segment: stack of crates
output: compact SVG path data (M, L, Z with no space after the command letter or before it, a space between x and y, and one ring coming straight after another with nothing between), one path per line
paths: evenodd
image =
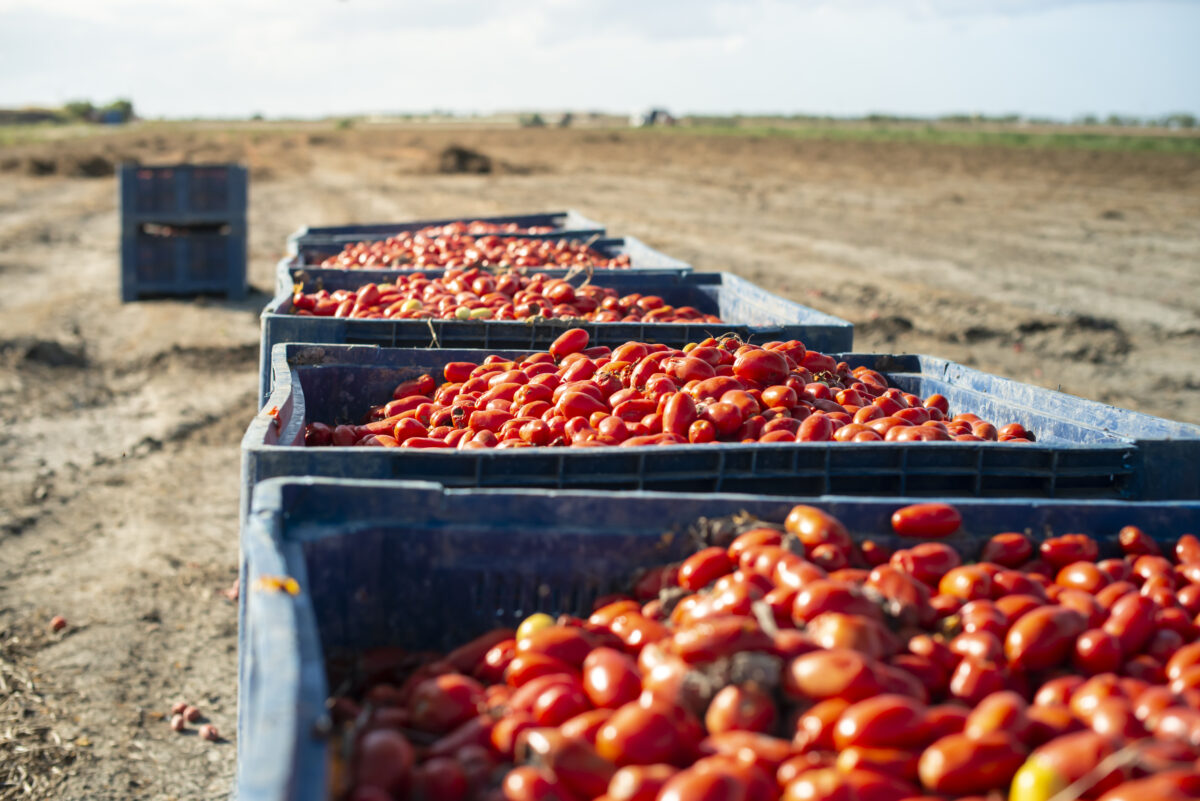
M848 364L877 370L904 393L944 395L954 411L1022 425L1038 434L1037 443L967 442L743 442L645 447L466 449L304 447L306 423L355 424L400 383L427 373L439 378L447 362L480 362L489 353L512 359L547 347L564 329L583 325L595 346L635 340L678 346L726 331L671 324L354 319L293 315L293 290L349 289L394 278L396 270L322 268L321 262L350 244L451 221L439 220L297 231L278 270L278 294L262 312L261 408L243 438L237 798L241 801L329 799L333 751L326 660L377 647L445 651L496 626L514 626L534 611L587 617L596 598L624 590L637 570L684 557L698 545L689 526L696 520L746 512L780 523L795 503L815 504L842 519L853 537L898 546L889 524L891 512L916 498L950 501L962 512L963 527L949 542L971 559L990 534L1020 531L1037 540L1069 532L1089 532L1111 547L1121 526L1138 525L1160 541L1200 528L1200 427L1160 419L994 376L928 355L855 353L851 324L779 297L729 273L701 273L632 239L609 237L602 226L571 211L488 219L556 228L549 238L584 238L635 254L633 270L596 270L594 283L703 307L748 342L797 339Z
M247 168L234 164L191 164L156 166L125 164L119 170L119 204L121 211L121 295L124 303L150 297L173 295L219 294L238 300L246 294L247 224Z

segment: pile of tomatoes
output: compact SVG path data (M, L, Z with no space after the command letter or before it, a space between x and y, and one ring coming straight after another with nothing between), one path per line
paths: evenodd
M483 267L502 268L543 268L566 269L577 267L617 269L630 268L630 257L624 254L609 258L581 240L508 237L492 234L478 236L460 232L418 232L398 235L381 240L360 242L347 244L340 253L324 260L320 267L342 269L370 268L381 269L415 269Z
M583 319L594 322L628 322L669 323L680 322L721 323L720 319L689 306L675 307L669 305L659 296L635 294L620 296L616 290L588 283L577 287L560 278L553 278L544 273L528 275L513 271L493 275L477 267L467 269L451 268L432 278L421 272L400 274L391 283L368 283L354 290L321 291L305 294L298 285L293 297L293 313L298 315L372 319L527 320L538 318Z
M1200 797L1200 539L1186 534L1166 551L1136 526L1120 530L1118 555L1102 559L1100 542L1073 532L1036 542L1021 533L996 533L972 562L939 538L956 533L962 519L954 507L934 502L897 509L891 523L898 536L922 538L896 550L878 541L854 542L841 522L816 507L795 506L782 526L748 519L679 563L648 569L626 595L601 598L588 618L534 614L514 630L494 630L442 656L383 649L364 654L356 667L362 681L329 704L347 749L337 755L336 797L359 801L501 801L902 801L949 799L1176 801Z
M444 236L466 235L477 236L492 234L515 234L536 235L551 234L556 230L550 226L523 226L516 222L502 223L479 221L457 221L438 226L429 226L414 232L403 232L396 235L402 237L419 235L429 238Z
M545 351L515 361L491 354L480 363L452 362L444 366L442 384L428 373L397 385L391 401L372 408L362 425L307 424L305 445L475 449L545 446L632 446L722 442L1006 441L1016 443L1033 441L1033 435L1016 422L998 428L970 413L951 414L945 397L935 394L924 399L889 386L882 373L862 367L854 369L797 341L747 345L732 337L695 342L680 350L657 344L629 342L614 349L588 346L589 336L584 329L569 329Z

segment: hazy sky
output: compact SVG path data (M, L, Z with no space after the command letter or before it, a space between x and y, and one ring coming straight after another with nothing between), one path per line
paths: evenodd
M144 116L301 115L440 109L467 111L530 108L631 110L659 104L678 112L939 113L967 111L1070 117L1089 112L1155 115L1175 110L1200 113L1200 1L1195 0L792 0L521 0L446 0L422 3L393 0L0 0L0 106L55 105L76 97L102 101L128 96Z

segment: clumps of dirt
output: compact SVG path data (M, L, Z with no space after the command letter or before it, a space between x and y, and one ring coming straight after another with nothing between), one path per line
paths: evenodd
M6 362L13 366L38 365L55 368L68 368L77 369L86 368L89 363L84 343L66 344L60 341L24 337L16 339L0 341L0 354Z
M70 177L99 178L111 176L115 174L114 164L112 160L99 154L92 154L68 159L66 164L61 167L64 174Z
M458 145L449 145L441 151L437 159L436 171L443 174L489 174L493 172L494 167L492 158L486 154Z
M104 155L94 153L88 154L32 155L23 158L9 157L0 162L0 171L18 171L31 176L39 177L59 175L67 177L96 178L112 177L115 173L114 160Z
M1044 356L1094 364L1120 363L1132 348L1131 340L1119 323L1111 319L1079 314L1073 314L1063 318L1030 320L1018 324L1015 329L1001 330L983 326L972 326L951 337L951 341L973 344L998 339L1008 339L1022 348Z
M135 360L116 369L116 375L123 376L139 372L159 372L175 366L198 370L209 370L214 372L251 367L257 364L259 346L255 344L228 346L195 346L191 347L175 344L168 350L158 352L149 357Z
M443 149L433 160L430 172L446 175L481 175L500 174L525 175L548 172L548 168L542 165L530 165L514 164L494 158L484 153L456 144L451 144Z
M894 342L901 337L908 334L914 330L914 324L909 318L898 315L886 315L870 320L855 323L856 331L859 335L882 339L886 342Z
M63 710L52 708L46 699L44 683L31 664L34 655L51 636L30 626L26 630L0 629L0 710L0 799L49 798L59 795L54 791L76 768L76 764L86 753L60 735L56 729L65 716Z

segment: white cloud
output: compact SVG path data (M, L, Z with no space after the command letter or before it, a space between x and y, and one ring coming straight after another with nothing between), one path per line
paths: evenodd
M148 114L351 113L355 111L567 107L628 109L657 103L684 110L806 111L852 113L879 110L919 113L971 110L1068 114L1092 110L1159 111L1200 106L1190 74L1200 74L1200 58L1184 32L1200 28L1200 11L1186 2L1100 2L1096 0L751 0L526 0L519 5L485 0L167 0L0 0L0 105L128 96Z

